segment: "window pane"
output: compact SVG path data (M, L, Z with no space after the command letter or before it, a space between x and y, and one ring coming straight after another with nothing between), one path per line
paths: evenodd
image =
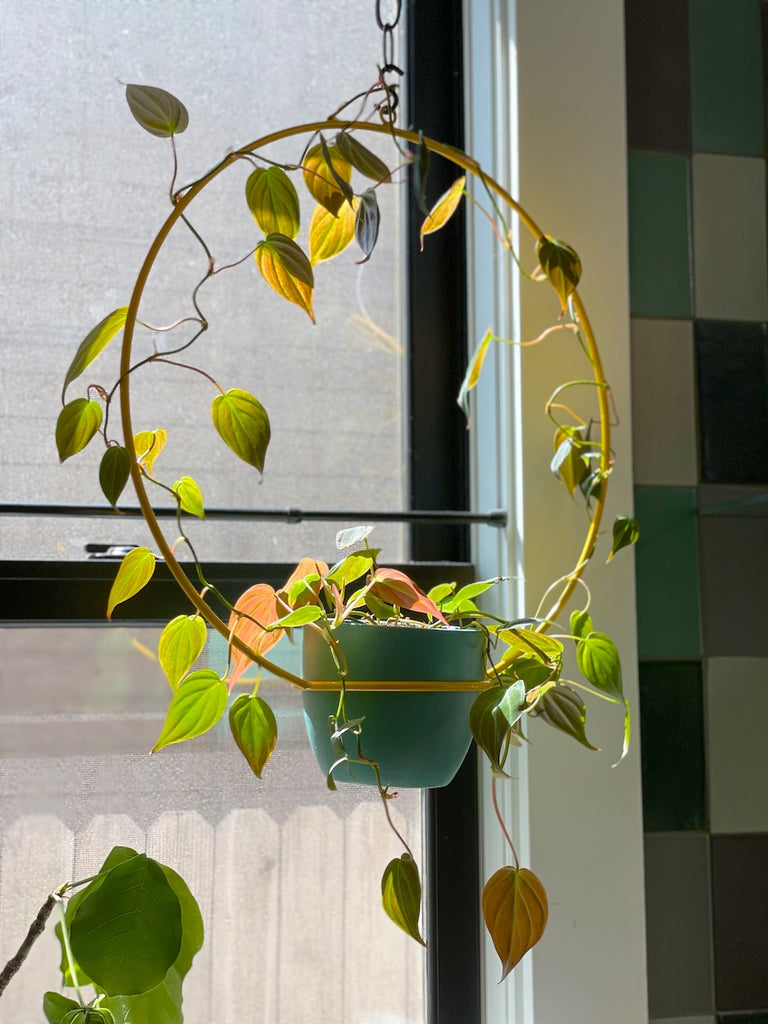
M160 670L140 647L156 648L157 631L112 629L10 629L0 632L0 921L0 967L14 953L45 896L63 881L93 874L113 845L124 844L156 857L182 874L201 905L207 938L184 985L184 1024L293 1024L305 1020L317 1024L423 1024L422 949L387 920L380 905L380 876L388 860L402 851L387 826L378 795L370 787L342 786L332 794L314 765L303 731L300 695L273 680L261 684L278 717L279 744L262 780L256 779L232 743L225 721L204 737L147 756L163 722L168 687ZM43 991L57 988L58 947L50 926L0 1001L1 1024L29 1024L40 1020ZM401 791L392 811L415 850L419 850L421 827L419 792Z
M3 472L0 476L0 502L104 504L97 481L100 441L59 468L53 438L61 383L79 342L106 313L126 303L148 244L167 215L172 162L169 142L144 134L128 112L120 82L162 85L188 104L191 127L177 138L181 184L196 179L230 150L281 126L322 118L375 79L382 45L372 6L353 0L211 0L151 0L141 3L81 0L0 0L1 180L4 228L0 249L0 285ZM170 439L156 470L163 481L194 475L208 507L402 509L406 487L403 457L403 365L400 288L400 189L382 200L381 239L371 262L357 267L353 251L316 267L315 327L303 311L270 292L251 259L206 283L198 298L211 327L189 356L226 389L237 386L256 394L272 418L272 439L263 483L223 447L210 424L210 402L217 392L208 379L188 371L155 366L134 376L134 429L167 428ZM190 207L190 218L205 234L219 266L248 255L262 236L244 203L244 182L252 168L240 160ZM147 543L141 521L36 521L32 532L11 523L0 540L0 558L81 558L85 542ZM317 550L332 532L327 525L268 524L232 531L208 522L195 528L204 557L211 560L290 560ZM182 225L174 230L148 286L140 318L158 327L192 314L191 291L207 269L205 253ZM114 381L118 349L109 348L68 390L68 400L83 394L88 383ZM389 526L377 540L391 561L404 557L403 529ZM136 357L190 335L186 327L178 335L137 335ZM275 159L298 160L304 143L301 139L270 154ZM203 445L192 466L186 450L192 440Z

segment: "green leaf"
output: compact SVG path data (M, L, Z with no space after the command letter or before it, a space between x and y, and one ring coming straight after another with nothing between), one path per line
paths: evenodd
M579 437L570 435L563 438L557 448L550 465L551 470L555 476L563 482L571 496L587 477L588 473L588 467L584 457L584 452L590 450Z
M73 1010L79 1009L80 1004L60 993L50 991L45 993L43 1000L43 1012L49 1024L59 1024L65 1014Z
M316 206L310 222L308 245L309 258L312 265L328 260L338 255L351 243L355 236L356 213L359 205L356 199L352 204L344 204L336 216L321 205Z
M580 670L588 681L599 690L618 697L622 697L622 685L620 659L616 645L606 634L599 632L591 632L577 644L577 662Z
M229 712L229 722L231 731L236 743L255 775L261 778L263 768L271 756L277 741L277 724L273 713L266 701L254 694L243 694L234 701Z
M315 320L312 305L314 281L312 266L308 258L301 248L291 239L281 234L276 233L270 235L256 246L254 257L258 268L264 279L277 294L305 310L314 324Z
M267 626L269 630L297 628L319 620L324 617L324 612L317 604L312 604L303 606L294 610Z
M366 147L354 136L346 132L340 132L335 138L335 145L343 158L364 176L378 183L390 181L390 172L386 164L375 154Z
M77 909L71 924L70 937L74 956L94 983L109 995L129 995L147 991L161 983L180 952L182 932L180 904L160 865L141 854L113 868L99 887L86 897Z
M180 505L183 511L203 519L205 516L202 493L198 485L194 479L188 476L184 476L179 480L174 483L172 489L179 499Z
M101 461L99 471L99 481L103 493L112 506L116 508L118 500L130 476L130 457L128 451L123 447L117 444L112 444L107 447Z
M527 692L545 685L549 682L556 681L561 671L561 664L559 660L555 660L554 664L544 662L534 654L517 656L508 669L512 674L523 682Z
M464 605L468 602L481 595L500 582L499 577L481 581L476 581L463 587L452 597L443 604L442 610L447 613L452 613L461 612Z
M61 462L85 448L101 426L102 418L102 409L99 402L82 397L67 403L58 415L55 434L59 458Z
M338 185L339 179L346 184L351 180L352 167L343 157L336 146L322 143L310 148L303 161L303 175L306 187L315 200L333 216L336 217L345 201L345 190Z
M447 598L456 591L456 582L446 582L435 586L429 590L428 597L444 610L443 605Z
M516 721L521 717L525 704L525 684L519 680L507 687L494 686L480 693L473 703L469 718L470 729L477 744L487 757L494 772L504 776L504 767L510 742L511 730Z
M207 632L205 620L198 615L179 615L168 623L163 629L158 646L158 656L160 664L171 686L175 690L197 660L204 648Z
M508 649L501 659L503 663L508 664L513 662L515 658L521 655L534 655L544 662L549 663L556 663L561 660L564 648L563 643L558 639L533 630L517 627L499 630L498 639L507 644Z
M427 946L420 934L419 925L421 898L421 886L417 867L409 853L405 853L399 858L393 859L386 867L382 880L382 901L385 912L400 928L422 945Z
M130 84L126 86L126 99L132 114L140 126L155 137L169 137L183 132L188 127L188 113L185 107L175 96L163 89L155 87Z
M612 546L607 561L609 561L616 555L618 551L627 546L635 544L639 540L640 532L639 524L637 520L627 515L618 515L614 520L612 532Z
M257 399L242 389L230 389L226 394L218 396L212 402L212 415L214 426L223 440L238 457L263 474L264 462L271 435L269 419L265 409Z
M182 742L203 734L213 727L220 719L226 709L228 694L227 685L213 670L203 669L192 673L184 679L174 694L168 709L164 725L160 736L152 749L154 753L171 744Z
M484 920L502 964L502 980L543 935L548 917L548 903L546 893L541 882L529 869L506 866L498 870L485 885L482 897L482 907Z
M326 578L330 583L334 583L343 591L347 585L359 579L371 570L375 562L373 554L366 551L359 551L351 554L335 565L328 573Z
M550 725L572 737L589 749L595 751L599 749L591 744L587 738L585 729L586 715L586 705L577 692L570 687L561 684L546 691L540 698L536 706L537 715Z
M64 383L64 389L80 375L124 326L128 311L128 307L120 307L109 314L98 324L92 329L81 343L66 373Z
M577 286L581 276L581 266L579 258L575 251L569 246L548 236L544 236L538 241L537 252L538 260L544 274L559 296L561 304L561 315L565 312L569 298Z
M357 263L364 263L368 261L375 247L378 236L380 221L380 214L376 192L372 189L368 189L360 198L355 221L355 234L357 242L365 258Z
M277 232L294 240L300 228L300 207L299 198L294 186L286 172L281 167L274 166L267 168L258 168L252 172L246 182L245 191L248 207L262 231L267 235Z
M581 639L585 639L587 635L593 631L593 623L591 618L586 610L576 610L571 613L570 620L570 630L572 635Z
M117 605L126 601L137 594L150 580L154 572L156 560L154 554L146 548L140 546L130 551L124 556L110 591L106 618L110 620L114 609Z
M420 228L420 247L423 252L424 245L424 237L439 230L448 222L455 212L463 196L467 177L462 174L450 187L430 210Z
M491 328L489 328L478 345L467 367L460 389L457 402L467 419L469 419L469 393L477 385L490 343L495 336Z
M412 183L417 206L425 215L429 217L429 210L426 203L426 183L429 173L431 158L430 152L423 139L423 133L419 131L419 141L416 148L412 165Z

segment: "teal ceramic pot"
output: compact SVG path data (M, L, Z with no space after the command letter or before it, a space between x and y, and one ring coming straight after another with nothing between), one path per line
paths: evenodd
M456 628L426 629L347 622L334 631L344 651L348 667L347 714L349 719L364 718L360 742L365 756L380 763L382 784L396 788L430 788L448 785L460 766L470 746L469 712L485 674L486 637L481 630ZM304 717L310 744L321 769L327 774L334 760L330 740L329 717L338 710L338 688L304 690ZM303 630L303 677L310 681L337 681L337 672L327 644L315 630ZM374 772L366 766L343 764L334 770L334 781L375 785ZM404 683L402 689L356 689L356 684L384 680ZM468 683L468 689L418 689L421 682ZM345 738L345 747L349 755L356 756L356 736Z

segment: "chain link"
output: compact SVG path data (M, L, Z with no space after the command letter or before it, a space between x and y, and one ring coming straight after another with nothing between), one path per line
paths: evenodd
M396 72L402 75L402 70L394 64L394 31L400 19L402 7L402 0L389 0L389 9L395 11L385 19L382 14L383 0L376 0L375 8L377 24L383 34L383 62L382 73Z

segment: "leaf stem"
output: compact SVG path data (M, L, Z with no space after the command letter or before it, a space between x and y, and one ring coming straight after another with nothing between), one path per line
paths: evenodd
M519 870L519 863L516 850L502 817L498 801L497 787L498 777L494 775L492 779L492 796L494 811L503 834L510 848L514 862L516 871Z
M55 900L58 905L58 909L60 921L62 942L70 975L77 999L81 1006L84 1005L82 994L79 987L77 975L77 968L71 947L69 931L66 916L63 899L60 895L55 894Z

